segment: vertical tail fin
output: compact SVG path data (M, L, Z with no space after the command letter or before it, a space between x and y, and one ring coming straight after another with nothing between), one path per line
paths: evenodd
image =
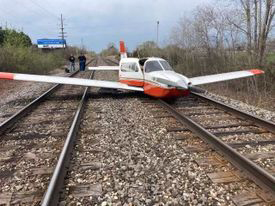
M127 58L127 54L125 46L124 41L120 41L120 48L121 60L123 58Z

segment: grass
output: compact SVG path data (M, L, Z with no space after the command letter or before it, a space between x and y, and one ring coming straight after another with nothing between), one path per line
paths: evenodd
M266 59L267 59L267 63L270 64L275 64L275 53L274 52L270 52L269 54L268 52Z
M46 53L36 48L24 47L19 47L5 46L0 48L0 71L11 72L25 73L42 74L46 74L55 69L60 67L65 64L65 60L64 56L63 51L60 50Z
M232 98L255 106L264 108L268 110L275 111L275 107L274 103L275 97L275 52L273 53L267 53L267 61L261 69L265 71L265 75L260 75L255 78L252 77L235 80L228 81L206 85L201 86L211 92ZM212 58L204 58L194 57L193 60L189 58L185 58L182 62L174 67L177 71L189 77L219 73L227 72L231 71L251 69L254 68L259 68L254 65L249 63L247 55L245 52L237 52L231 56L225 56L217 55Z
M275 107L274 103L275 97L275 91L272 86L274 85L264 84L260 82L266 82L265 79L266 77L263 75L255 78L252 77L234 80L217 83L202 86L202 88L214 93L237 100L241 101L247 104L266 109L267 110L275 112Z

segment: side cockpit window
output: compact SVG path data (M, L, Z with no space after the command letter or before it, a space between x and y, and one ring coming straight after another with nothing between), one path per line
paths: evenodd
M137 72L139 71L137 63L122 63L121 66L121 71L124 72Z
M133 63L135 64L132 64L132 69L134 72L138 72L139 71L137 63Z
M147 63L146 61L145 68L145 72L147 73L157 71L163 71L163 70L159 62L157 61L148 61Z

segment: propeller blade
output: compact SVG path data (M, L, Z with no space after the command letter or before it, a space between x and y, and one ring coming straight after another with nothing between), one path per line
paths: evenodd
M204 93L207 91L203 89L195 86L189 86L189 90L192 92L197 93Z

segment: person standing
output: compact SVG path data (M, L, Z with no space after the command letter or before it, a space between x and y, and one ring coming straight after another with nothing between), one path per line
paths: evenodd
M79 62L80 71L85 71L86 59L86 58L82 52L78 58Z
M76 71L75 70L75 58L72 53L69 58L70 65L70 69L69 67L70 72Z

